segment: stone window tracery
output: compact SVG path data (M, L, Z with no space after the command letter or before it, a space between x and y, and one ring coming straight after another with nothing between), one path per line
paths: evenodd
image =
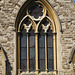
M27 6L25 13L26 11L26 14L21 20L19 24L18 31L18 74L20 74L22 72L36 72L38 74L40 72L47 72L45 73L52 71L54 71L54 55L55 39L55 33L53 36L53 31L55 30L53 26L54 25L52 21L49 16L49 14L46 8L42 3L43 2L37 1L33 1L33 3L32 1L28 7ZM20 55L21 53L21 57Z

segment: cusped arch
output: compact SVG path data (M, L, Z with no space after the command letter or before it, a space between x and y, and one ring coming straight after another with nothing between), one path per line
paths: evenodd
M45 18L48 19L51 24L48 25L53 27L52 28L53 33L57 32L55 31L56 29L53 21L47 16L43 18L39 21L39 22L37 26L39 26L37 28L39 28L40 23L41 25L41 23Z
M58 53L56 51L59 51L59 46L58 46L59 43L60 45L59 38L59 33L61 30L61 28L59 20L57 16L57 15L54 10L48 2L47 0L29 0L25 1L23 0L25 2L23 3L22 4L17 15L15 23L16 31L20 32L18 31L20 31L22 21L28 17L32 20L33 19L29 16L22 16L22 14L25 15L25 14L23 14L26 7L27 7L27 4L28 6L30 2L35 1L40 1L46 8L49 14L48 16L50 17L45 17L50 20L53 26L53 31L55 36L53 38L55 43L54 44L57 44L57 46L57 47L54 45L54 49L55 48L57 48L57 50L55 49L55 53L54 54ZM57 62L56 58L57 58L57 55L60 55L58 54L56 55L55 55L54 59L55 57L55 63L54 61L55 65L54 63L55 66L54 69L56 72L57 67L57 63L56 62ZM56 38L56 34L54 33L58 33L57 36ZM34 25L37 25L35 23L34 21ZM15 58L15 63L17 61ZM41 20L39 23L40 25ZM17 44L17 46L19 42L20 43L19 41ZM38 26L37 29L36 30L38 30ZM19 36L18 39L20 39ZM19 35L18 32L17 34ZM18 70L20 71L19 68ZM19 0L21 1L23 1L21 0ZM37 32L39 31L35 31ZM58 41L58 43L56 42ZM35 28L35 27L34 26L34 28ZM57 39L57 40L56 41L56 39ZM16 54L17 54L17 53L16 52ZM15 64L15 66L16 66L16 65ZM16 67L16 69L17 69L17 68ZM16 73L15 72L15 74L16 74Z
M35 23L32 19L33 18L29 15L27 15L20 21L19 25L18 30L19 33L21 31L21 27L22 25L21 25L23 21L27 18L29 18L31 21L32 22L31 25L34 25L34 28L36 24ZM25 24L23 24L24 28L25 28Z
M46 8L47 8L49 14L50 13L50 15L49 15L50 18L54 22L55 28L54 29L55 29L55 32L60 32L62 29L61 29L61 26L57 15L54 10L51 6L47 0L41 0L40 2L44 5L45 5ZM39 0L27 0L27 1L22 1L22 5L20 5L21 6L17 15L17 14L16 21L15 21L15 26L18 32L18 28L19 26L18 25L19 25L19 23L21 21L21 18L20 17L21 17L21 15L25 9L27 5L29 4L30 2L32 2L32 1L39 1ZM21 1L20 2L21 2ZM23 2L24 2L24 3ZM16 8L15 8L16 9ZM20 19L19 18L20 18Z

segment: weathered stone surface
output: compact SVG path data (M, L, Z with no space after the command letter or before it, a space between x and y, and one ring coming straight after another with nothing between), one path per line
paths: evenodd
M73 0L48 0L48 1L56 12L58 16L60 23L61 24L63 33L60 34L60 39L62 50L61 49L62 55L60 56L62 59L62 63L61 65L62 67L61 72L59 69L59 75L73 75L71 70L72 70L71 66L68 64L70 53L71 52L73 47L75 47L75 2L74 4ZM14 61L14 49L16 45L14 38L15 38L14 34L15 26L15 21L18 13L21 7L24 3L27 0L5 0L5 2L4 6L1 6L0 9L0 43L3 47L6 53L7 59L8 59L7 64L7 75L15 75L13 74L14 72L14 65L13 67ZM2 75L1 71L2 67L0 65L0 75ZM1 62L1 58L0 60Z

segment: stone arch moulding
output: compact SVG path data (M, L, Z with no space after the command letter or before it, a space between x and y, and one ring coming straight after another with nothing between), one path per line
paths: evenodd
M19 24L19 17L20 19L22 12L23 14L24 9L30 2L35 1L37 1L35 0L29 0L23 1L25 0L20 0L16 5L14 10L13 13L13 14L17 16L16 17L15 20L16 18L15 22L15 26L17 30L15 31L18 31L18 28L17 28ZM44 6L45 5L47 8L48 12L52 13L50 14L52 15L49 15L52 21L53 21L56 28L56 32L62 31L62 28L60 24L59 19L54 9L53 9L48 1L48 0L36 0L41 2L42 2ZM16 14L15 12L16 9ZM18 8L18 9L17 10L17 8Z
M73 57L75 52L75 48L73 48L70 54L69 61L70 64L73 60Z
M17 70L17 46L18 46L18 43L17 42L18 40L17 40L18 33L19 31L18 30L20 28L20 23L22 21L22 18L21 17L22 15L21 14L23 14L23 12L29 3L33 1L40 1L46 8L48 10L48 13L51 13L49 14L50 20L52 23L54 28L54 31L53 32L56 35L56 38L54 37L54 39L57 39L55 40L56 47L55 48L56 48L56 51L55 54L56 54L56 57L54 58L57 61L55 62L56 64L55 64L56 66L55 66L55 71L57 71L57 69L60 69L61 67L59 67L60 66L60 64L58 65L59 62L60 61L61 64L61 61L60 60L62 59L60 57L61 56L61 45L60 45L60 31L61 31L61 26L60 26L60 23L57 15L49 3L48 0L26 0L25 2L24 0L20 0L18 3L19 5L16 5L14 11L13 11L14 15L16 15L16 20L15 20L15 28L16 28L16 32L14 33L16 38L15 38L15 44L16 44L16 46L14 50L14 59L15 61L14 62L15 64L14 64L14 75L17 75L18 70ZM15 13L15 10L17 10L17 12ZM18 9L15 9L18 8ZM59 46L60 45L60 46ZM16 58L15 57L16 57ZM57 66L58 65L58 66Z
M75 48L73 48L70 54L69 61L69 63L72 63L73 72L75 75Z
M0 56L2 59L1 60L3 61L0 61L0 66L2 66L2 75L6 75L6 62L7 60L3 49L1 45L0 46Z

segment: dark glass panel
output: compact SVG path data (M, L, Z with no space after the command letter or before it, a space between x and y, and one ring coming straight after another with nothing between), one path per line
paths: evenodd
M48 36L51 36L49 35L53 36L53 33L51 29L49 28L47 32Z
M21 47L26 47L27 45L27 36L22 36L20 37L21 41Z
M39 47L45 47L45 37L43 36L39 36Z
M29 33L30 33L29 36L29 71L35 71L35 37L34 34L35 36L34 31L32 28Z
M41 25L39 28L39 36L45 36L44 31L44 29L43 31Z
M53 59L54 58L53 55L53 48L48 48L48 59Z
M35 45L35 37L34 36L30 36L29 39L30 40L29 43L30 43L29 47L33 47L34 49Z
M34 18L38 19L40 15L41 17L43 14L42 10L43 12L43 8L39 5L41 4L36 4L32 5L29 9L29 14L32 16L34 16Z
M44 31L41 29L39 29L39 70L41 71L45 71L45 38Z
M24 72L27 70L27 60L25 60L21 59L21 71Z
M45 71L45 60L41 59L40 61L39 59L39 71L42 72L40 71Z
M48 41L48 47L53 47L53 37L51 36L46 37L49 39L47 39Z
M26 18L24 22L28 27L31 22L32 21L29 21L29 18L28 18L27 19Z
M21 48L21 59L27 59L27 48Z
M31 28L29 32L30 36L34 36L35 34L33 29Z
M41 59L45 59L45 48L39 48L39 61Z
M29 62L29 68L30 66L29 71L35 71L35 59L30 59Z
M26 35L24 36L28 35L26 34L26 30L23 28L21 31L21 36L22 36Z
M47 41L48 47L47 45L48 49L48 55L47 53L48 57L48 71L53 71L54 69L54 56L53 43L53 36L52 29L51 31L49 28L47 37Z
M54 69L54 61L49 59L48 60L48 71L53 71Z
M29 48L29 59L35 59L35 48Z
M46 20L45 20L41 23L45 26L46 26L50 23Z

